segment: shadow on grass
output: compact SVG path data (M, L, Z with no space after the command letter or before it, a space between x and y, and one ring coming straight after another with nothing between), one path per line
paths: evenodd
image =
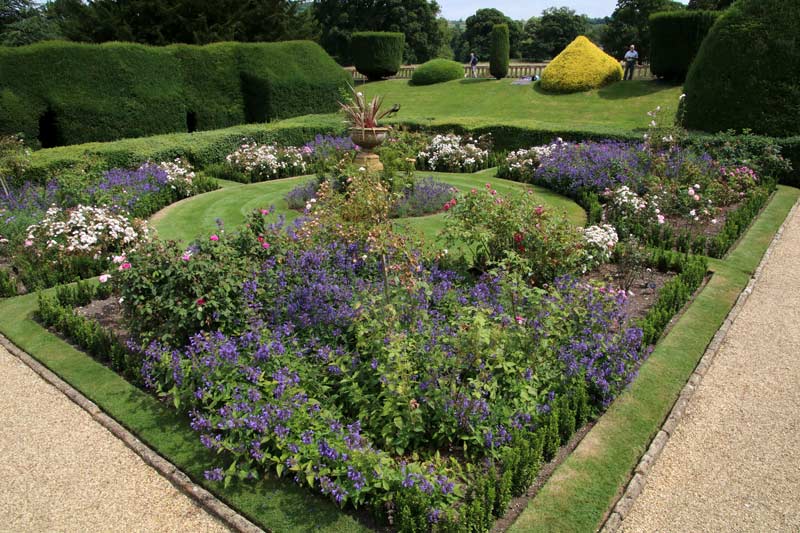
M631 80L617 82L604 87L598 90L598 94L602 99L615 100L646 96L674 88L678 84L657 80Z
M497 81L491 78L464 78L459 81L459 83L464 84L470 84L485 83L495 81Z

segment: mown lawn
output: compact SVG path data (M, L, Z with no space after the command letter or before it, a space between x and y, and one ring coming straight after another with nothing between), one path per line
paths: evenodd
M168 207L155 215L151 221L161 238L188 242L215 229L220 219L226 228L233 229L242 223L247 215L255 209L274 206L277 214L284 214L289 221L299 217L299 212L288 209L284 196L297 185L314 178L310 176L304 176L245 185L224 181L222 189L188 199ZM463 191L483 187L488 183L502 195L517 193L532 189L543 205L551 207L557 211L566 213L567 217L577 225L584 225L586 218L584 210L571 200L541 187L522 184L495 178L496 168L472 174L458 174L427 172L418 172L419 177L432 176ZM433 243L444 222L443 214L397 220L399 227L406 231L418 233L429 243Z
M543 93L536 85L513 85L511 79L495 80L476 80L467 79L426 86L414 87L405 80L390 80L361 85L357 88L368 96L385 95L385 105L400 104L401 108L393 121L418 123L422 125L455 124L471 127L486 125L510 125L556 131L584 131L600 133L627 133L645 130L651 118L646 114L658 106L662 106L662 116L672 120L682 91L682 87L657 81L639 80L616 83L601 89L580 93L561 95Z

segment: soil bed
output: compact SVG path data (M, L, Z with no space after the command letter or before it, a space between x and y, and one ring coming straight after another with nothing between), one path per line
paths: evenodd
M656 301L658 293L665 284L678 274L671 272L663 272L650 268L646 268L639 275L635 277L629 290L626 310L630 319L643 318ZM611 263L603 265L581 277L584 281L605 283L612 289L622 289L623 274L619 265Z

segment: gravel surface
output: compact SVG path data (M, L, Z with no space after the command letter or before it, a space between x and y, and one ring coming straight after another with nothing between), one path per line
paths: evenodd
M224 525L184 495L79 407L0 346L0 478L0 531L76 531L85 532L138 531L182 531L205 532L228 531Z
M621 532L641 532L800 531L800 412L800 213L799 209L786 227L751 294L732 326L711 367L691 399L685 415L648 476L646 486L622 524Z

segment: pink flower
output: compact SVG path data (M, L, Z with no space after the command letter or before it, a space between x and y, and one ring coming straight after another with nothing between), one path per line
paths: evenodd
M196 300L196 304L199 306L203 306L206 302L206 300L205 299L201 297Z
M105 283L112 277L108 274L102 274L99 278L100 283Z
M535 209L535 214L538 216L542 215L544 211L544 208L541 206L537 206Z
M260 211L263 216L265 216L269 214L269 210L265 209L261 209Z
M699 201L700 200L700 196L696 194L693 197L693 198L695 201Z
M448 202L444 204L443 209L445 211L449 211L450 207L450 203Z
M657 221L659 225L661 225L665 223L665 218L663 215L659 214L657 216Z
M29 247L33 245L33 241L31 240L27 240L24 242L24 246L27 247Z
M124 262L125 260L125 256L124 254L122 255L114 256L112 260L114 263L119 264Z
M694 189L690 187L687 192L689 196L693 196L695 195L695 191Z
M132 267L131 263L127 262L123 262L119 267L120 272L121 271L130 269Z
M477 192L476 189L473 188L471 191L472 194L475 194Z
M486 183L486 187L487 189L491 189L491 185L490 183Z
M525 318L519 315L518 314L515 318L516 322L521 325L525 323Z
M210 237L210 240L213 241L218 241L219 239L219 238L216 234L212 234Z
M270 244L267 242L263 242L262 244L262 248L267 249L271 248L270 247Z
M184 261L188 261L190 260L192 255L191 254L190 252L185 252L181 257L182 260Z

